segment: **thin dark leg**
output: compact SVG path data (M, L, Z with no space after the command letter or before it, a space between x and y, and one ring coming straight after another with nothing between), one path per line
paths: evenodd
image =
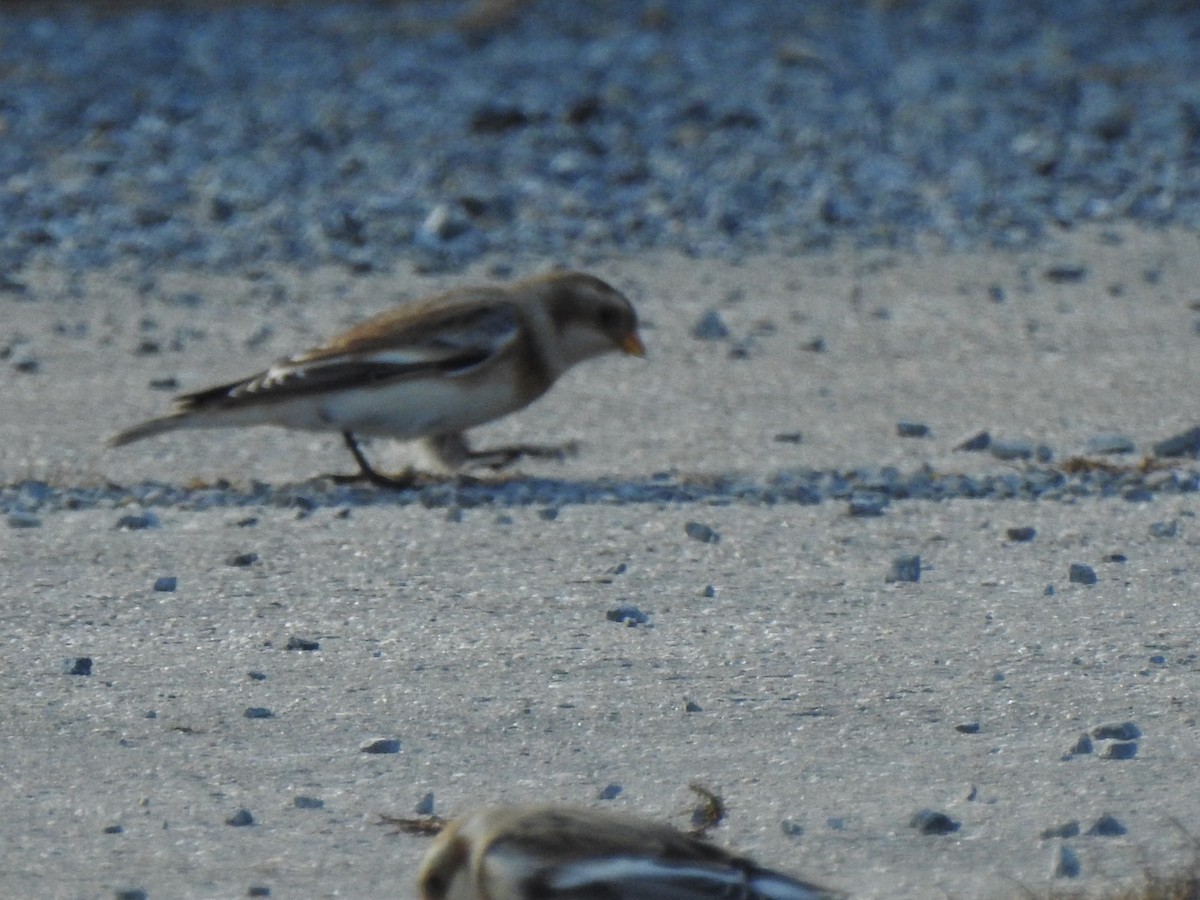
M375 485L392 489L407 489L413 486L415 479L411 473L399 477L389 476L379 472L371 466L361 448L357 439L350 431L341 432L345 443L360 468L360 474L352 476L333 476L336 482L350 482L364 479Z

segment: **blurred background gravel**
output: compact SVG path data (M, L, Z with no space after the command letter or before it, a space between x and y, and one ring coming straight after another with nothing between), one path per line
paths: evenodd
M1027 246L1052 227L1117 220L1200 226L1200 7L1188 2L927 2L564 0L495 6L511 14L463 20L480 9L455 2L117 5L3 4L0 19L0 272L41 261L79 273L126 259L228 272L274 262L305 266L334 262L364 272L409 263L424 271L457 269L491 252L544 261L659 248L731 258L760 251L798 252L844 240L855 246Z

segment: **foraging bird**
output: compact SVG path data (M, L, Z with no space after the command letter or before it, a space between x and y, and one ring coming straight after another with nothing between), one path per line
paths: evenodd
M503 286L460 288L409 303L365 321L316 348L281 360L257 375L177 397L171 414L141 423L111 438L110 445L119 446L178 429L262 425L340 433L367 480L387 486L405 486L412 481L381 474L370 466L357 441L360 435L420 441L441 467L452 471L470 463L502 467L523 456L555 455L550 448L525 445L473 452L463 435L466 430L525 407L544 394L564 372L579 362L615 350L637 356L645 355L633 306L619 291L594 276L576 272L554 272Z
M703 840L665 825L594 810L552 806L488 808L473 812L450 823L436 838L419 871L418 884L421 900L834 900L842 895L765 868Z

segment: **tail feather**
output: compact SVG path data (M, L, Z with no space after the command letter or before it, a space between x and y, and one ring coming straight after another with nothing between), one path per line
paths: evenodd
M121 432L110 438L106 443L111 447L117 447L157 435L175 430L188 424L188 417L186 413L177 413L146 421Z

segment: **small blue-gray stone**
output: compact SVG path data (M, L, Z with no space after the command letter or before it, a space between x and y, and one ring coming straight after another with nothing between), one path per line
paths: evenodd
M896 426L896 432L899 437L919 438L923 438L930 435L930 428L927 424L905 421L899 421Z
M421 816L432 816L435 812L435 800L434 793L431 791L426 793L416 805L414 809L415 814Z
M881 494L865 493L852 496L848 505L848 514L853 517L878 517L883 515L888 502L886 496Z
M991 437L989 432L985 431L981 431L959 443L954 449L958 451L977 452L985 450L991 445Z
M39 517L30 513L22 512L12 512L7 517L7 525L11 528L19 529L34 528L39 528L43 523Z
M703 711L702 707L697 703L691 700L687 700L685 706L685 712L690 713L697 713Z
M1100 758L1111 760L1129 760L1135 758L1138 748L1138 744L1134 741L1128 742L1116 742L1108 745Z
M694 338L705 341L714 341L725 340L730 336L730 332L719 312L709 309L693 327L691 333Z
M160 522L157 516L151 510L138 514L129 514L121 516L115 524L115 529L129 531L151 529L160 527Z
M263 707L247 707L243 714L246 719L266 719L271 718L275 715L269 708Z
M232 554L226 558L226 565L234 567L247 567L252 565L259 560L258 554L253 552L248 552L244 553Z
M399 739L383 738L366 741L360 747L360 752L371 754L392 754L399 753L401 749L401 743Z
M173 576L161 576L155 580L153 587L154 591L161 592L174 592L177 587L177 577Z
M1079 876L1081 869L1079 858L1073 849L1066 845L1059 845L1054 871L1054 877L1067 878L1075 878Z
M1178 531L1178 520L1152 522L1149 527L1149 532L1152 537L1164 539L1177 537Z
M293 806L298 809L317 809L325 807L324 801L318 798L303 795L299 795L293 798Z
M1094 751L1094 746L1091 738L1087 733L1082 733L1070 752L1073 755L1085 755L1090 754Z
M1103 724L1092 729L1091 736L1099 740L1119 740L1123 741L1134 740L1142 736L1143 732L1137 724L1131 721L1120 723Z
M1195 457L1200 454L1200 427L1195 427L1184 432L1155 443L1152 447L1153 454L1158 457L1175 457L1190 456Z
M319 642L295 636L290 636L286 645L286 650L303 651L316 651L320 649Z
M720 534L706 524L692 521L685 524L685 534L694 540L704 543L709 543L714 544L720 541Z
M989 448L993 457L1005 461L1032 459L1034 452L1033 442L1022 440L1011 440L1009 441L993 441Z
M780 824L781 830L784 835L790 837L802 837L804 833L804 827L800 824L791 820L783 820Z
M1069 567L1069 581L1073 583L1088 585L1093 585L1097 583L1098 579L1097 575L1092 567L1082 563L1072 563Z
M910 818L910 826L916 829L921 835L943 835L956 832L961 828L960 823L956 822L943 812L927 809L921 809Z
M980 724L976 721L971 723L965 723L955 726L955 730L960 733L967 734L976 734L980 732L981 728Z
M68 658L63 661L63 670L64 674L79 676L88 676L92 675L93 661L90 657L79 657L75 658Z
M921 575L921 559L919 555L901 556L893 560L891 570L885 580L889 583L900 582L919 582Z
M1092 836L1100 836L1109 837L1118 836L1126 834L1128 829L1117 819L1112 815L1105 813L1100 816L1096 821L1088 830L1086 834Z
M225 824L236 827L246 827L254 824L254 819L249 810L242 808L237 811L234 815L225 820Z
M610 783L603 788L598 792L597 799L602 800L611 800L617 798L623 791L623 787L615 783Z
M1076 820L1072 820L1065 823L1045 829L1041 833L1041 838L1045 840L1056 838L1061 838L1066 839L1080 835L1081 828L1080 823Z
M1032 526L1017 526L1006 529L1006 536L1010 541L1017 542L1025 542L1032 541L1036 536L1036 529Z
M648 615L635 606L630 604L623 604L606 612L606 619L610 621L619 622L625 622L628 626L633 627L648 622Z

